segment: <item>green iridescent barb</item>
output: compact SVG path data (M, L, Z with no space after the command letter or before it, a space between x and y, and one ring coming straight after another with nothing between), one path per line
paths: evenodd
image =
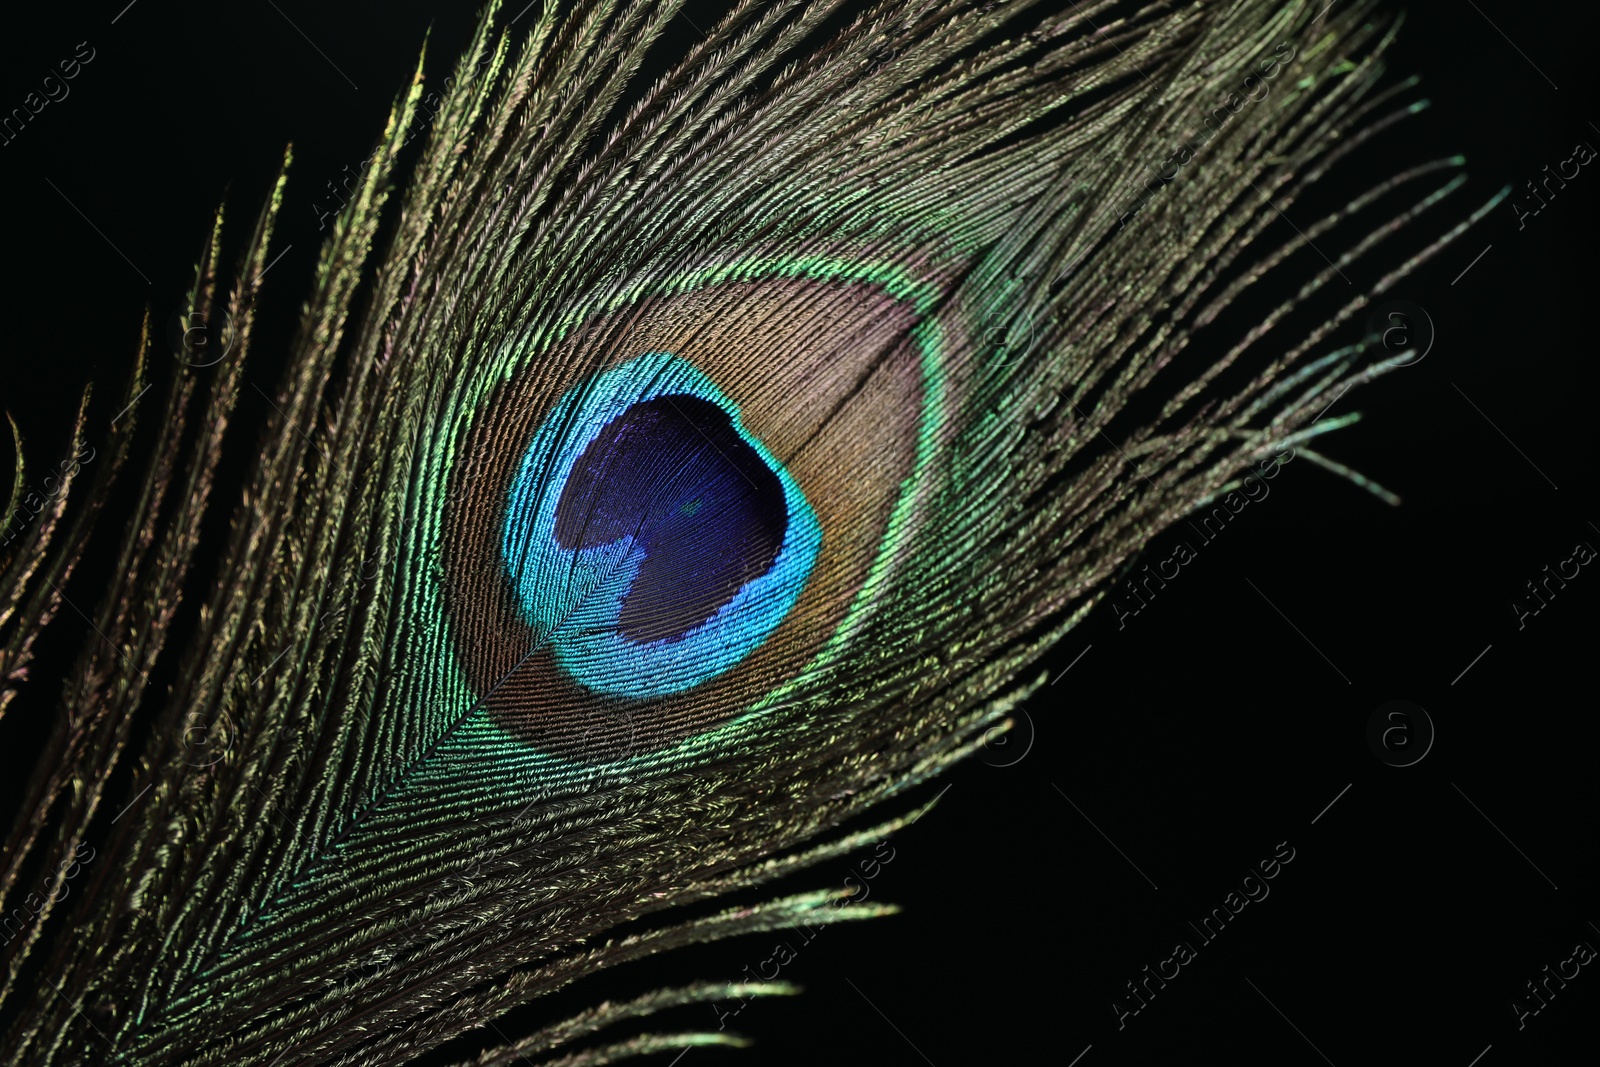
M594 971L678 945L883 909L816 892L679 918L674 910L739 892L885 837L911 814L847 834L840 826L961 759L1039 682L1028 667L1105 594L1112 576L1152 536L1271 456L1325 431L1330 400L1391 366L1338 329L1472 220L1406 253L1394 249L1461 181L1458 158L1410 167L1319 218L1315 195L1342 157L1417 108L1381 77L1395 22L1368 4L1237 2L1170 4L899 1L877 5L830 38L841 2L740 2L669 74L650 84L641 64L680 4L576 0L514 39L491 8L443 94L425 94L421 69L397 103L361 183L330 229L266 427L231 426L254 341L258 289L287 184L280 175L231 284L219 276L220 213L190 297L188 321L227 338L226 358L176 364L161 412L143 351L106 430L85 401L56 490L29 509L0 555L0 713L22 687L38 634L60 611L86 543L115 564L67 677L51 735L0 860L5 1054L16 1064L234 1065L404 1063L510 1010ZM592 1063L729 1037L722 1033L596 1038L601 1028L693 1001L785 993L784 985L690 983L553 1024L474 1061ZM1218 316L1286 277L1296 294L1230 335ZM242 489L217 483L224 439L261 442ZM105 511L111 480L142 463L126 521ZM403 181L396 159L425 104L427 137Z

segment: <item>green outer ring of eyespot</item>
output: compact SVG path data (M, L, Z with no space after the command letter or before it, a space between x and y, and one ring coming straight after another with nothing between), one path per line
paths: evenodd
M927 476L936 456L946 400L945 373L942 356L944 332L939 322L925 317L941 293L933 283L916 278L900 264L860 262L819 254L796 257L762 257L685 272L661 283L635 285L597 306L558 319L541 349L556 345L584 322L652 297L673 297L724 283L784 279L871 284L911 306L919 320L909 333L919 352L923 387L922 410L912 470L904 481L869 572L834 632L796 677L825 668L840 656L869 613L878 591L886 587L910 530L917 503L929 487ZM594 765L540 751L541 776L556 781L591 778L603 771L612 774L662 765L680 765L720 746L730 734L738 734L753 717L785 700L799 684L793 680L778 687L744 712L722 724L659 749ZM462 739L476 749L480 744L496 750L511 746L526 750L528 743L514 737L485 714L462 724ZM495 383L510 380L527 362L527 357L505 361L505 370L478 381L468 410L476 411ZM451 470L460 434L452 434L443 457L442 470ZM436 518L428 527L435 540L440 533ZM461 670L450 642L453 669Z

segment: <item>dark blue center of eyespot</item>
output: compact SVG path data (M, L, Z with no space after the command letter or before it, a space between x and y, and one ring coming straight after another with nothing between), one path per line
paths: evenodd
M721 406L681 392L633 404L603 427L573 465L555 508L554 540L565 550L590 549L630 537L645 556L624 598L615 625L620 635L637 644L679 638L711 617L742 588L769 571L782 548L789 523L783 483L733 425Z
M823 530L801 487L776 455L742 423L739 406L700 370L670 353L656 350L576 384L563 395L534 434L507 492L501 552L525 622L573 680L597 693L639 699L679 694L729 671L767 641L802 595L822 547Z

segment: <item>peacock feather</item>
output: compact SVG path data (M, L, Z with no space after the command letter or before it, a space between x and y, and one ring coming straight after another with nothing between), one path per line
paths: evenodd
M109 587L84 590L91 629L61 682L50 735L0 860L0 914L32 917L8 929L0 988L8 1063L227 1066L402 1063L583 976L680 945L887 909L823 890L762 900L755 887L885 837L927 808L909 794L976 747L1041 681L1029 666L1092 607L1150 537L1288 447L1335 469L1308 442L1349 420L1321 418L1331 401L1393 366L1355 324L1369 304L1488 209L1456 214L1416 241L1420 220L1462 185L1459 158L1420 163L1315 214L1298 211L1361 144L1421 109L1383 67L1398 21L1369 3L900 0L856 13L837 0L741 0L659 81L639 77L679 0L572 0L513 35L492 3L443 92L427 94L420 62L322 249L266 425L234 425L290 159L227 272L219 209L186 308L227 358L155 366L148 323L122 397L81 406L69 455L100 439L97 462L62 464L59 490L0 555L0 714L24 685L40 632L60 615L85 552L111 561ZM604 1044L601 1028L688 1002L786 992L783 985L693 982L488 1044L476 1063L595 1063L729 1036L661 1033ZM1238 299L1284 277L1299 286L1257 322L1229 322ZM219 473L226 441L253 451L241 486ZM419 155L401 154L425 99L434 110Z

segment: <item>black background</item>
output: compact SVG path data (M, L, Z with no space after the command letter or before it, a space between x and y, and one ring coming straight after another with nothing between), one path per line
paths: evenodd
M1600 547L1594 477L1593 246L1600 176L1589 166L1522 229L1507 203L1396 291L1427 310L1438 336L1427 358L1338 403L1367 417L1319 447L1399 493L1396 509L1304 462L1294 463L1135 618L1097 610L1043 665L1057 681L1029 701L1017 733L924 794L948 788L933 813L900 834L871 891L906 907L902 916L821 932L781 974L807 988L800 998L751 1004L733 1026L758 1044L749 1053L693 1049L680 1062L957 1064L1005 1059L1098 1065L1218 1058L1301 1064L1418 1061L1454 1064L1548 1063L1592 1036L1600 978L1589 966L1520 1031L1509 1003L1582 940L1597 946L1594 625L1600 579L1589 566L1520 630L1510 601L1582 541ZM254 213L286 141L297 155L265 311L264 350L287 335L319 244L315 202L325 183L363 158L430 25L430 76L441 79L474 24L470 5L246 0L227 6L119 0L6 13L0 51L0 110L9 111L85 39L96 58L0 155L6 273L0 404L20 420L38 465L65 447L66 423L84 379L119 388L146 304L160 325L178 307L215 204L226 195L237 226ZM1434 109L1379 152L1373 170L1462 151L1472 178L1455 216L1569 157L1579 140L1597 146L1592 15L1484 0L1414 9L1391 64L1421 74ZM782 938L766 937L684 952L584 984L499 1024L508 1036L606 995L757 968ZM1380 763L1365 739L1370 714L1394 698L1426 708L1438 735L1424 760L1404 769ZM1201 945L1191 928L1283 841L1295 857L1214 943ZM1185 939L1198 956L1120 1031L1111 1002ZM27 762L38 723L7 721L8 795ZM795 888L841 884L852 862L812 870ZM698 1007L669 1017L684 1028L716 1024ZM1169 531L1145 555L1160 560L1188 535ZM693 25L674 26L681 46L696 40Z

